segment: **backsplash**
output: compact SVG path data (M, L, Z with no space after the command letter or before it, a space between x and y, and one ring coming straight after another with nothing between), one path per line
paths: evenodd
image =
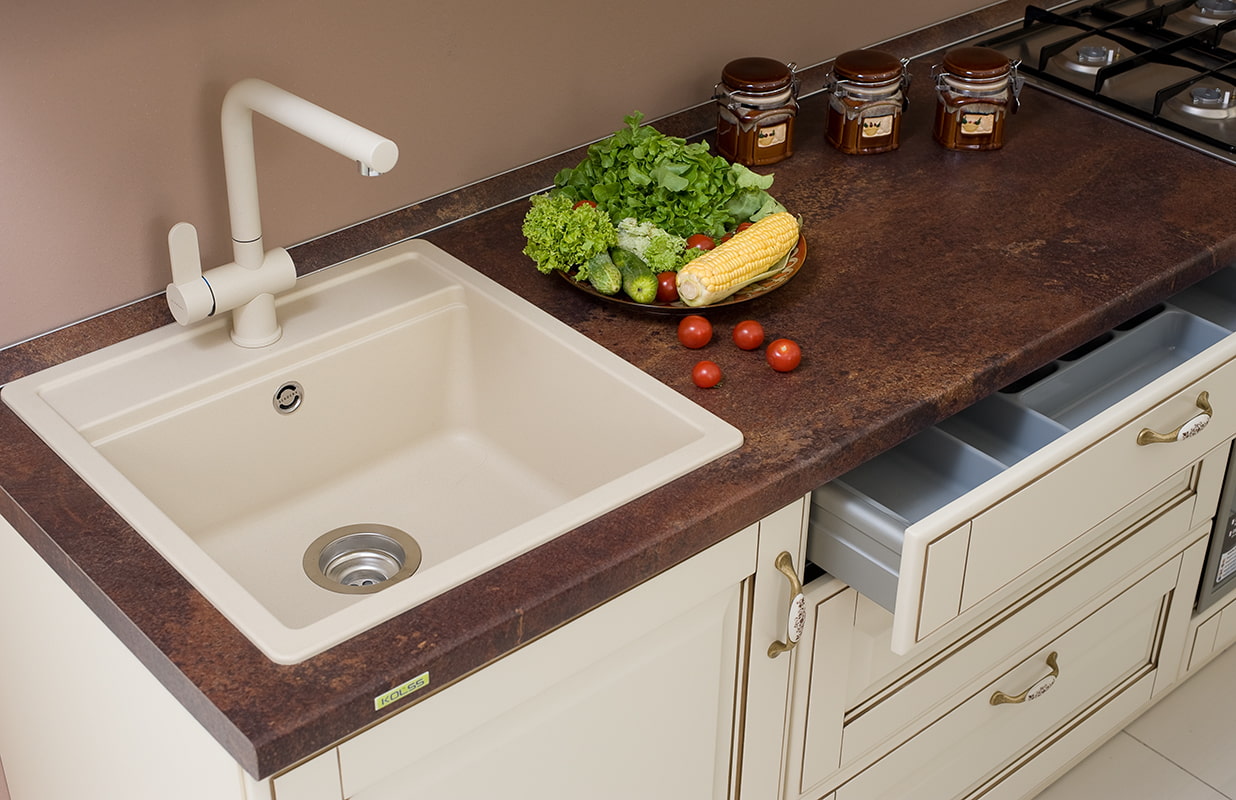
M254 124L267 246L291 245L480 181L604 136L635 108L654 119L707 102L724 62L755 53L807 65L984 5L970 0L899 1L878 6L798 0L777 7L782 23L707 25L708 37L687 34L719 11L716 4L633 2L619 19L599 24L594 7L551 0L525 5L409 4L391 0L297 4L284 0L263 3L155 4L126 0L105 6L70 0L55 4L23 4L8 11L0 42L0 99L6 109L21 109L0 121L0 204L5 260L0 267L0 347L161 291L168 280L166 231L181 219L197 225L207 266L231 260L218 126L219 106L228 86L243 77L261 77L388 136L401 145L400 163L391 174L375 180L359 180L354 167L309 140L260 119Z

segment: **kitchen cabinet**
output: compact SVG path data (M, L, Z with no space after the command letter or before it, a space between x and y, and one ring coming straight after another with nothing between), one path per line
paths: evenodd
M1000 797L1020 798L1170 688L1176 679L1204 551L1207 524L1189 528L1192 500L1173 496L1137 520L1113 520L1110 543L1041 585L973 631L920 657L895 656L889 648L892 615L836 578L824 574L806 586L809 620L794 674L794 701L788 743L786 798L814 797L836 788L838 797L967 797L984 791ZM996 690L1012 696L1036 688L1042 693L1025 703L989 703ZM1048 683L1050 653L1060 675Z
M246 793L244 772L177 699L173 697L4 519L0 518L0 687L0 752L12 800L67 800L116 797L141 798L175 797L181 800L267 800L260 794Z
M995 159L940 152L926 136L934 101L927 57L915 60L903 147L892 156L856 162L835 152L818 136L802 136L794 158L777 168L776 195L803 217L810 266L751 311L805 346L804 367L772 380L760 358L733 360L724 388L699 397L747 436L742 450L666 488L655 502L638 502L609 513L554 548L528 554L521 580L504 586L478 578L470 598L500 591L518 603L536 602L544 625L611 598L611 586L635 587L675 557L700 549L896 443L901 436L994 390L1000 384L1212 271L1235 252L1236 210L1219 202L1196 214L1194 198L1230 196L1236 171L1074 104L1028 89L1008 145ZM361 637L290 671L246 652L228 661L200 657L239 637L224 619L204 614L163 622L164 607L189 608L199 600L186 585L143 597L108 572L121 552L126 576L163 569L135 531L107 522L98 497L9 414L0 413L0 480L11 519L33 516L44 530L27 532L37 547L176 694L251 769L277 778L284 794L330 786L314 774L338 772L336 750L320 753L322 730L352 731L369 723L369 686L433 671L431 691L486 664L508 646L502 612L474 604L459 619L403 614L383 630L406 640L437 641L450 634L457 646L368 661L376 637ZM542 277L520 262L522 197L549 184L556 171L582 157L582 148L295 248L298 266L310 271L418 234L487 273L656 377L690 394L688 358L674 338L653 333L657 320L612 310ZM4 351L0 364L4 381L166 322L161 298L151 299ZM855 692L894 680L898 671L963 637L1016 598L977 599L968 619L952 621L951 603L929 604L925 631L941 639L910 643L918 652L898 657L887 643L858 649L870 663L854 673ZM1021 16L1022 6L1002 3L881 45L901 57L932 51ZM770 798L782 784L765 780L790 766L759 760L762 792L746 791L760 742L744 741L743 793ZM865 642L862 624L887 623L886 611L856 590L855 608L845 631ZM44 697L39 707L61 719L103 720L84 699L67 692L63 704ZM753 730L754 716L785 716L788 687L761 684L759 692L783 699L780 711L748 700L744 730ZM579 578L570 585L537 581L540 566L563 557ZM666 121L665 130L689 135L712 124L695 109ZM802 97L800 122L821 131L828 97ZM1018 652L986 655L990 662L1044 669L1026 642ZM160 739L186 742L185 753L210 748L159 717ZM141 769L115 770L136 797L152 796ZM1098 544L1087 542L1049 557L1062 567ZM764 663L779 670L810 652L802 647ZM827 65L805 69L804 88L820 87ZM182 785L208 784L205 771L183 769ZM231 785L240 784L234 762L221 760ZM940 694L919 716L940 718ZM851 757L874 764L880 745ZM747 670L756 670L759 650L748 646ZM1029 591L1039 578L1028 576L1011 592ZM55 738L44 736L42 752L57 752ZM249 683L230 680L238 661ZM589 585L589 575L601 569L609 580ZM109 674L109 695L123 683ZM59 753L79 746L70 735ZM140 694L122 707L145 706ZM77 684L62 674L57 687Z
M789 800L835 794L835 798L1021 798L1030 796L1236 638L1231 601L1194 618L1195 599L1236 427L1236 297L1222 274L1044 369L1040 374L951 418L814 493L807 554L817 575L806 587L809 622L795 669L783 797Z
M0 591L5 655L0 660L0 739L14 800L99 797L102 785L133 798L176 797L248 800L380 800L413 794L445 798L517 798L670 796L704 798L745 797L772 796L778 782L791 656L769 657L769 644L785 638L792 583L774 564L782 551L800 565L806 503L804 498L403 711L281 774L260 782L250 779L130 654L7 524L0 532L0 558L7 576ZM39 608L23 618L13 611Z

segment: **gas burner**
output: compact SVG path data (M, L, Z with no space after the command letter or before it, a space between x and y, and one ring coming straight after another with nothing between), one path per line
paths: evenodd
M1066 70L1089 75L1094 75L1102 68L1113 64L1126 54L1119 44L1100 37L1090 37L1080 42L1073 48L1057 54L1052 60Z
M1219 120L1236 119L1236 87L1225 83L1217 82L1213 84L1199 84L1192 87L1189 91L1180 93L1168 101L1167 105L1185 114L1198 118Z
M1236 166L1236 70L1232 66L1236 52L1236 0L1073 0L1049 9L1027 5L1024 20L973 40L974 45L992 48L1020 62L1019 73L1033 86L1130 123Z
M1236 15L1236 0L1198 0L1195 4L1202 14L1212 14L1218 16L1232 16Z
M1179 13L1178 17L1195 23L1208 26L1218 24L1229 20L1236 19L1236 0L1197 0L1192 7Z

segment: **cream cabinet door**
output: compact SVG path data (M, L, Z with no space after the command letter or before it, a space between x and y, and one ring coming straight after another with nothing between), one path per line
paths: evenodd
M743 800L776 800L783 777L783 744L788 724L791 669L796 660L802 657L802 640L788 649L791 628L801 607L804 623L807 604L797 605L798 588L785 572L791 571L799 582L802 578L807 502L805 497L759 522L759 560L753 583L751 623L743 723L739 796Z
M625 800L635 797L671 797L677 800L723 800L730 796L743 685L740 679L750 578L756 569L758 526L751 527L341 745L337 752L343 795L350 800L404 800L413 796L448 800L573 800L577 798Z
M0 751L12 800L91 800L95 798L125 798L129 800L265 800L268 796L112 633L4 519L0 517Z

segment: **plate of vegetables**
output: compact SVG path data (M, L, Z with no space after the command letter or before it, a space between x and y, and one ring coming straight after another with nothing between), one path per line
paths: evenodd
M758 297L784 285L804 264L806 249L798 220L767 192L774 179L709 153L706 142L689 143L639 124L643 116L637 112L625 119L626 127L589 147L587 156L578 166L560 171L551 190L533 196L522 226L527 243L524 251L544 274L557 273L575 288L605 300L657 313L684 313L699 308L738 303Z
M650 303L637 302L622 291L606 294L596 289L586 280L578 280L574 274L558 271L559 275L577 289L607 302L633 307L651 313L671 315L697 313L702 308L720 307L749 301L779 288L797 273L806 256L806 241L800 235L796 245L776 262L764 275L738 288L726 297L709 303L693 306L687 304L678 298L676 285L677 273L668 273L675 282L672 294L659 284L666 272L659 274L658 298Z

